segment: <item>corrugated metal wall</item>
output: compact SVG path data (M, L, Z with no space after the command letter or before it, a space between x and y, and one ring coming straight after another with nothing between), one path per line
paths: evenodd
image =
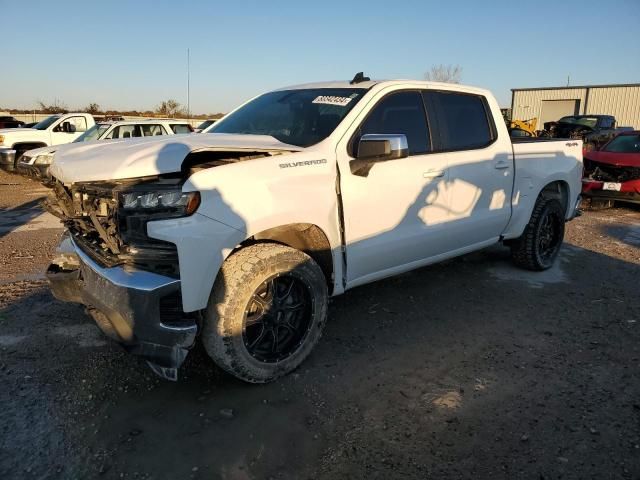
M610 114L615 116L617 121L618 126L631 126L636 129L640 129L640 86L634 86L632 87L600 88L594 88L590 89L586 114Z
M513 108L512 119L525 120L535 117L540 118L541 113L542 101L547 100L571 100L576 99L580 101L579 113L584 114L607 114L615 116L619 126L630 126L640 130L640 86L629 86L619 87L611 86L609 87L590 87L587 100L587 88L574 88L543 90L520 90L513 92ZM540 124L537 128L543 128Z
M579 100L580 104L580 112L582 112L585 98L586 90L582 88L577 89L567 88L569 89L547 90L535 90L515 91L514 93L512 118L518 120L525 120L536 117L540 120L542 103L543 100ZM538 125L537 128L542 129L542 125Z

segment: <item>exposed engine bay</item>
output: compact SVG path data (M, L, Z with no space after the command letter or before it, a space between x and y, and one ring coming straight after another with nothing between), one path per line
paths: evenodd
M61 219L76 244L95 261L105 267L127 265L173 277L179 277L177 249L174 244L148 237L146 233L146 222L190 215L198 208L200 200L199 193L181 193L182 185L193 174L201 170L274 155L280 152L230 151L197 151L188 155L183 162L181 171L171 174L113 181L77 183L66 185L53 177L49 185L54 191L44 203L46 210Z

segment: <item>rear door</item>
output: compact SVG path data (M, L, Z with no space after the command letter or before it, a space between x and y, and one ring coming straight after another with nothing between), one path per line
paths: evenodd
M511 210L510 197L513 184L514 165L511 143L504 128L504 138L499 138L488 101L484 96L460 92L427 90L423 92L432 131L434 158L441 156L448 166L447 191L448 201L447 222L448 246L451 251L468 248L497 240L509 221Z

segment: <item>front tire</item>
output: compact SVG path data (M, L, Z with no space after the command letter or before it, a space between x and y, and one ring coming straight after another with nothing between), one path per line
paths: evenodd
M205 314L202 341L207 352L220 367L238 378L251 383L264 383L272 381L294 370L305 360L320 338L326 321L328 297L326 280L322 271L316 262L303 252L280 244L266 243L248 246L234 254L225 261L214 285Z
M534 271L546 270L552 266L559 252L563 241L565 228L565 212L559 201L555 199L547 199L540 197L536 202L531 218L522 235L511 243L511 256L514 263L520 267Z

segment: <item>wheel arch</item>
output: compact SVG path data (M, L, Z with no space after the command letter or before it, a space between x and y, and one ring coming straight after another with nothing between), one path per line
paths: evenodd
M42 142L17 142L13 144L12 148L16 150L26 151L31 150L37 148L45 147L49 146L46 143Z
M563 180L557 180L548 184L542 189L537 198L557 199L562 206L565 213L565 218L568 216L570 207L569 202L569 186L567 182Z
M565 219L569 220L571 211L573 207L571 199L574 195L568 182L564 179L549 179L540 189L536 195L518 195L517 203L513 203L513 213L510 221L502 236L502 240L509 240L517 238L522 234L532 215L537 201L540 197L557 199L561 204L565 213Z
M315 224L299 222L276 226L265 229L253 234L238 245L231 254L242 249L247 246L262 242L279 243L301 251L310 256L320 267L325 277L330 295L333 290L335 276L335 272L333 252L329 238L322 228Z

